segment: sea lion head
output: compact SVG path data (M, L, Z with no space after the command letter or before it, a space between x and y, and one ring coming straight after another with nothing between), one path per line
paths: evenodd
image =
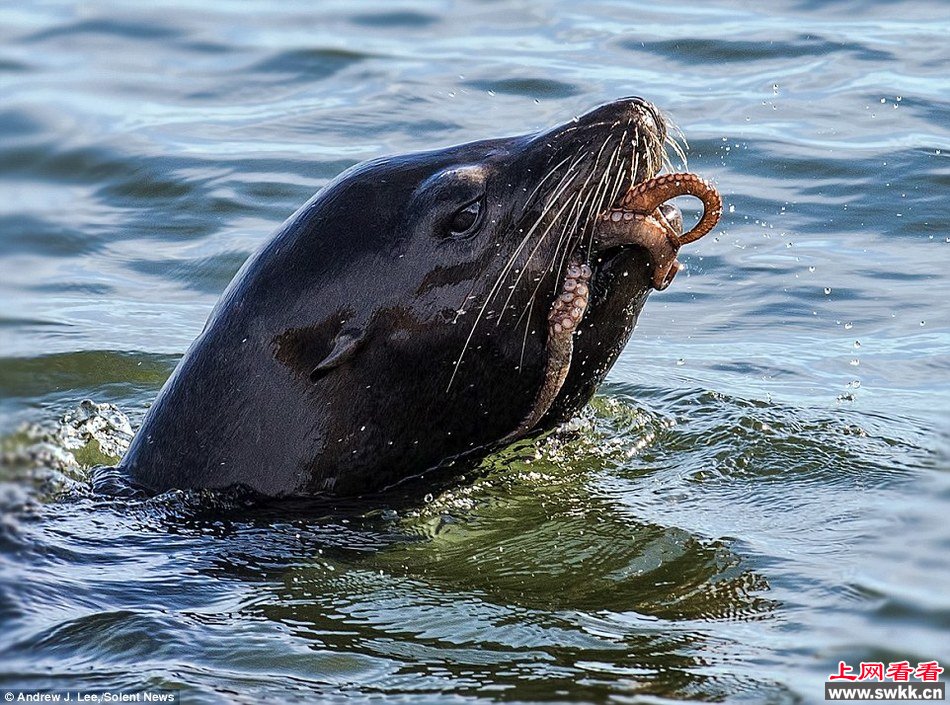
M656 107L638 97L607 104L545 132L369 161L344 172L293 215L235 277L148 414L123 463L139 483L154 489L243 485L267 494L371 492L462 455L486 452L514 438L549 427L582 408L625 345L648 294L657 285L657 255L644 242L602 225L605 214L637 184L653 178L664 164L665 122ZM585 266L586 310L571 338L573 350L556 387L539 412L537 400L550 366L550 314L570 266ZM682 232L682 219L674 206L662 205L667 224Z

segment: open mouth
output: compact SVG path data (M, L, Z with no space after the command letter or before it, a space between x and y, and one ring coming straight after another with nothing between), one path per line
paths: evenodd
M652 287L658 290L666 289L682 266L676 259L680 246L696 241L712 230L718 222L722 212L722 198L709 182L692 173L674 173L660 175L640 183L620 195L613 206L598 215L594 224L593 241L600 252L617 247L640 246L646 251ZM548 317L547 357L544 381L531 412L508 438L512 440L529 432L551 408L569 373L573 351L573 335L582 321L589 302L589 287L593 272L591 266L575 251L568 264L560 290L551 307ZM694 227L684 234L682 214L669 200L686 195L698 198L703 204L703 214Z

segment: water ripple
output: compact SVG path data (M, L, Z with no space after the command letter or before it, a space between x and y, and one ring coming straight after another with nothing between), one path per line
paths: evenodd
M160 7L11 4L0 27L0 303L0 656L4 686L42 688L180 688L189 700L246 700L669 701L812 702L836 660L947 660L947 529L950 385L946 216L950 111L946 22L929 2L823 3L797 0L753 7L743 4L517 3L486 4L171 4ZM583 418L539 443L521 444L474 467L381 498L263 505L242 494L177 493L144 499L98 463L110 460L87 438L77 447L48 426L86 397L115 404L137 423L234 271L290 213L342 170L366 158L546 128L605 100L632 93L652 98L686 134L690 168L715 180L728 206L720 229L681 255L688 268L669 291L652 294L634 337Z

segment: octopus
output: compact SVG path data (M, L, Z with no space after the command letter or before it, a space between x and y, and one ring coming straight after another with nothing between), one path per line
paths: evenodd
M609 244L643 246L649 255L653 288L660 290L667 288L682 265L675 259L680 247L698 240L710 232L717 224L722 214L722 200L716 189L706 180L693 173L674 173L661 175L638 184L626 192L617 205L601 214L595 228L595 236ZM573 349L573 335L580 325L588 304L589 285L593 272L590 265L580 261L575 253L569 262L559 293L552 306L548 318L547 357L544 380L531 412L506 440L514 440L534 428L551 407L569 373ZM703 213L697 224L686 233L680 233L659 207L671 199L685 195L697 197L703 203Z

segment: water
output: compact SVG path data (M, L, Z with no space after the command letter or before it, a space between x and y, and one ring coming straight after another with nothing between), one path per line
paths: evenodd
M666 700L816 702L838 661L950 660L950 528L950 318L948 31L950 22L932 3L679 3L667 10L654 3L243 3L210 1L192 4L8 3L0 23L0 430L8 461L0 477L0 685L10 688L181 688L188 701L325 700L658 702ZM634 337L593 404L568 432L494 456L463 482L375 502L262 507L232 496L108 500L89 491L89 466L101 461L103 449L57 432L39 450L22 424L51 425L85 399L114 404L136 424L236 269L278 223L343 168L366 158L551 126L606 100L633 93L649 97L671 115L690 141L689 168L717 181L728 207L721 228L683 254L689 270L649 301ZM103 428L103 438L122 441L121 424Z

